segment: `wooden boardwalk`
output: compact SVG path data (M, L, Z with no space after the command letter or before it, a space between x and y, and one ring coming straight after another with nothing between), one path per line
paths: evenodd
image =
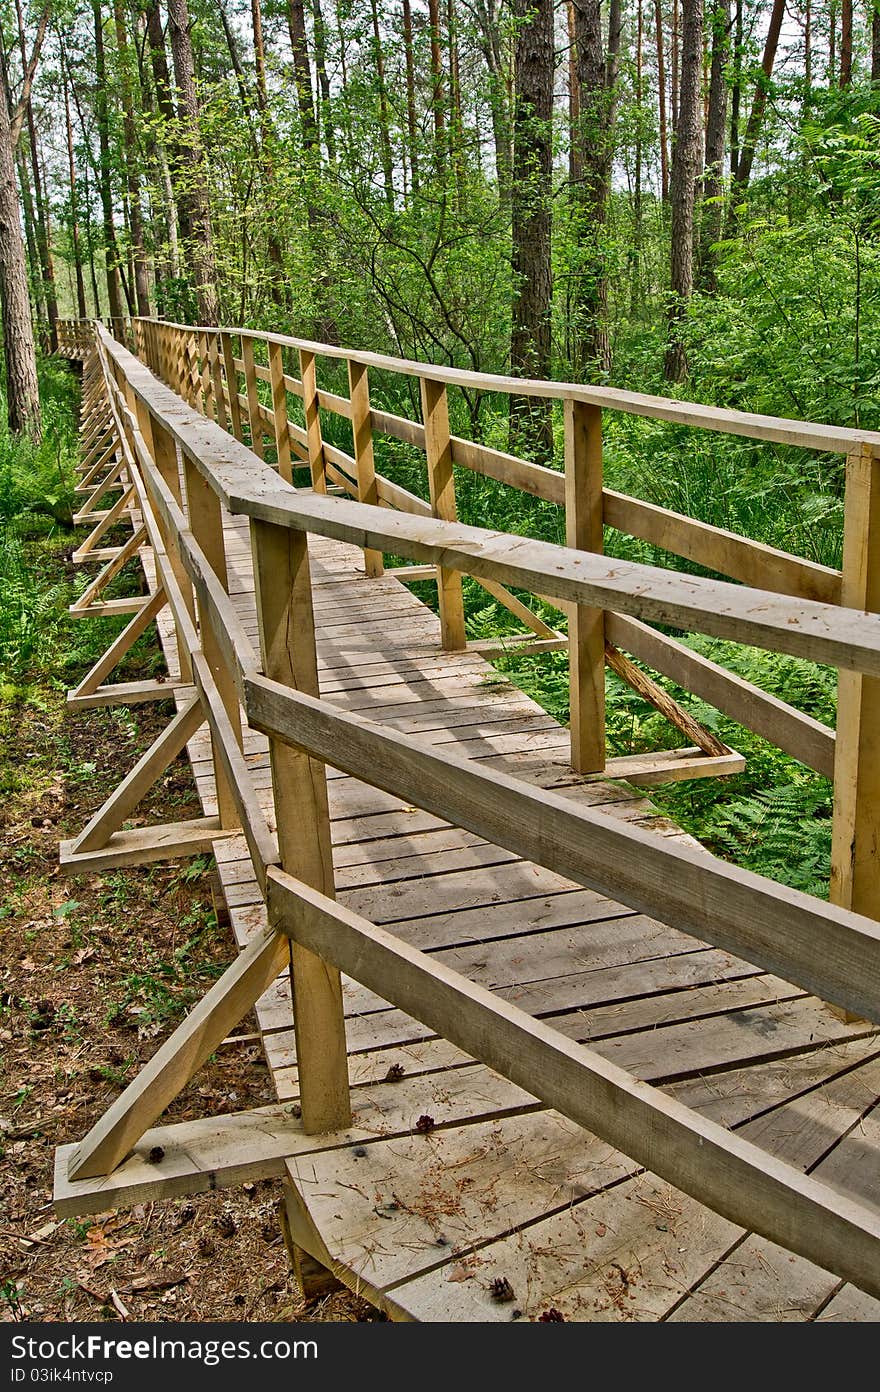
M179 713L77 838L62 847L62 863L73 872L213 849L240 954L82 1140L57 1150L55 1199L59 1212L77 1213L280 1174L292 1256L315 1289L327 1270L395 1317L425 1320L863 1320L880 1317L880 937L873 917L851 911L870 895L870 760L859 757L862 673L880 677L880 627L844 575L611 493L603 517L706 563L710 543L740 586L605 560L577 517L602 499L582 467L601 456L594 388L567 386L566 499L557 474L450 436L443 387L422 378L424 426L369 409L364 363L349 355L350 399L317 390L312 345L298 344L300 379L285 376L281 343L269 343L269 366L255 364L251 337L186 331L140 324L141 349L190 402L171 392L99 328L70 327L70 355L85 357L83 518L97 525L76 556L110 562L74 608L81 614L134 613L131 623L70 696L76 705L163 698L165 683L103 683L135 637L156 616L171 678L178 678L178 644L196 686L174 685ZM630 778L714 776L742 762L615 648L615 642L690 688L837 780L835 818L838 908L720 863L662 816ZM572 731L562 727L464 641L459 570L476 576L549 647L571 646ZM836 733L676 643L644 619L839 664L851 711ZM268 1108L163 1127L163 1110L253 1004L278 1103ZM568 549L458 525L454 520L453 447L463 463L567 508ZM602 766L601 696L606 660L666 715L693 747ZM125 830L124 821L185 739L205 817L187 823ZM423 444L429 464L431 505L373 472L372 429ZM714 412L710 427L850 449L827 428ZM377 574L383 551L424 561L439 583L440 619L394 573ZM136 552L144 563L151 599L102 602L101 587ZM568 640L526 610L504 584L567 604ZM350 417L356 458L320 442L320 409ZM610 406L665 418L678 404L617 394ZM292 442L309 461L315 491L290 488ZM127 509L135 535L119 548L95 545ZM287 418L288 393L304 397L307 432ZM282 479L257 455L274 434ZM838 880L849 827L852 885ZM852 458L860 470L880 446L873 438ZM339 480L356 502L321 496ZM259 402L258 381L272 385L272 413ZM126 491L108 512L95 506L112 489Z
M343 983L355 1132L329 1140L327 1150L290 1163L308 1214L334 1268L397 1318L503 1320L557 1310L568 1320L878 1319L880 1303L763 1239L752 1237L643 1170L354 982ZM647 1080L781 1156L874 1204L880 1203L880 1115L880 1034L863 1022L844 1024L832 1010L785 982L466 833L355 779L327 770L338 900ZM313 537L310 544L322 695L334 704L501 769L669 836L684 838L634 787L572 774L567 732L477 654L440 652L437 617L395 577L365 578L361 550ZM256 1005L257 1018L278 1098L294 1102L299 1094L289 983L283 975ZM215 845L220 876L239 947L266 924L266 911L243 839L235 836ZM257 625L248 530L242 519L224 520L230 592L245 629L256 641ZM209 736L204 727L188 746L205 814L217 812ZM249 730L244 749L268 817L273 817L267 740ZM173 625L165 612L159 623L171 668L175 666ZM492 1296L498 1281L508 1281L513 1298Z

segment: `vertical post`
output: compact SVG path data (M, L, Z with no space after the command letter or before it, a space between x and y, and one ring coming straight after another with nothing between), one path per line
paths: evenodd
M838 708L834 776L834 797L830 902L880 920L880 680L849 671L839 672ZM880 612L880 461L866 445L847 457L841 604L852 609Z
M220 335L222 356L228 394L228 403L229 415L232 426L232 433L241 442L243 438L239 392L238 371L235 365L235 357L231 335L223 330Z
M268 346L270 376L272 397L272 407L278 471L287 482L292 482L292 463L286 388L282 346L271 341Z
M578 772L599 772L605 768L605 698L604 613L601 609L578 605L569 609L570 723L572 768ZM569 547L599 553L603 551L602 454L602 427L601 408L577 401L565 400L565 466L566 542Z
M348 365L354 454L356 459L358 498L360 502L378 506L379 502L375 471L371 411L367 368L349 360ZM380 577L384 572L383 553L366 547L364 551L365 570L368 577Z
M263 439L263 428L257 383L253 346L253 339L242 333L242 358L244 369L252 450L262 460L264 456Z
M433 516L448 521L457 521L446 385L423 377L420 381L430 499ZM449 651L466 649L466 641L461 576L459 572L438 567L438 594L442 648Z
M228 418L224 394L223 378L221 366L219 334L213 331L208 338L208 357L217 422L224 431L228 428Z
M306 350L300 350L299 354L307 444L312 483L315 492L327 493L326 469L319 411L315 354Z
M183 498L179 463L176 444L168 431L156 420L150 417L145 407L141 405L139 409L139 419L147 447L162 478L178 505L183 506ZM161 519L161 514L157 508L156 517L165 545L171 567L180 588L187 609L194 622L196 617L195 605L191 582L181 560L177 537L164 528ZM176 637L181 681L192 682L192 666L190 653L178 631ZM144 415L150 432L149 438L144 429Z
M204 413L209 420L215 419L215 414L213 390L213 379L211 367L209 348L209 336L207 332L200 332L199 337L199 354L201 366L201 391Z
M311 585L306 533L255 519L251 528L253 563L263 665L267 677L315 697L319 695ZM343 1006L339 971L314 954L292 942L293 1007L303 1126L309 1134L348 1128L351 1119ZM325 894L333 897L334 889L326 777L322 763L270 737L270 757L276 820L283 869Z
M188 383L188 391L187 398L192 406L202 414L207 414L202 392L202 383L199 356L198 340L196 334L192 332L186 332L184 339L184 350Z
M216 494L190 459L184 455L184 469L190 528L209 565L226 590L228 585L221 504ZM223 653L214 635L210 622L200 608L200 640L202 649L240 747L242 747L241 720L238 693L233 675L226 664ZM236 827L239 823L238 814L221 759L218 755L212 735L213 763L220 821L223 828Z

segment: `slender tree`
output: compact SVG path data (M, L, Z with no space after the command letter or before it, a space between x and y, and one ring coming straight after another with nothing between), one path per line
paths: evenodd
M168 23L179 108L181 173L183 184L182 195L187 207L186 221L189 233L189 258L197 295L199 320L202 324L215 325L219 318L219 301L209 198L205 180L205 164L200 128L200 113L195 84L194 63L187 0L168 0Z
M714 0L709 18L712 44L706 123L699 252L700 279L703 288L713 293L717 290L715 244L720 240L723 218L722 203L725 142L727 122L727 88L726 71L730 53L730 0Z
M514 281L511 344L511 368L516 375L538 378L548 377L551 364L551 214L552 120L554 57L552 0L517 0L517 27L514 76L515 87L512 198L512 265ZM553 457L551 402L514 395L510 402L510 448L523 450L541 460Z
M678 119L671 176L671 291L668 315L669 337L664 369L667 380L680 382L687 373L687 359L680 331L693 290L694 238L694 191L699 165L701 126L702 29L703 19L702 0L682 0L681 66Z
M0 303L2 315L8 424L13 433L25 432L35 439L40 439L42 430L36 360L36 349L29 294L25 248L22 235L15 165L15 155L49 18L48 4L42 12L30 59L25 63L21 91L17 102L13 101L4 54L0 63Z

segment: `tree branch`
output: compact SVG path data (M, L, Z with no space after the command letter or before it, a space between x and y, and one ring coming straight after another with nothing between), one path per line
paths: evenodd
M47 30L51 12L51 0L46 0L41 14L30 60L25 70L21 94L12 114L10 125L13 150L18 145L43 43Z

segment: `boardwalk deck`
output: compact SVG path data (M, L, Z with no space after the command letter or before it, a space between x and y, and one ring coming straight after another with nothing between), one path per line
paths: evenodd
M506 1320L557 1311L570 1320L878 1319L880 1304L803 1260L741 1230L643 1170L351 980L344 989L354 1119L352 1132L326 1139L326 1149L286 1163L302 1201L297 1233L339 1276L398 1318ZM775 1153L876 1205L880 1131L880 1033L862 1022L847 1022L796 987L547 871L332 769L328 778L338 900L578 1040ZM362 553L348 545L310 539L322 695L335 704L474 758L671 837L684 838L639 791L621 782L577 777L569 765L567 732L477 654L440 652L436 616L395 577L365 578ZM283 976L262 996L255 1011L278 1097L294 1104L299 1093L289 983ZM266 911L242 837L217 843L217 865L237 942L244 946L266 922ZM225 519L230 593L247 632L257 635L248 529L241 520ZM187 746L205 814L217 812L209 736L204 727ZM268 817L273 815L267 742L261 734L245 732L245 752ZM176 668L173 627L166 611L159 623L170 669Z

